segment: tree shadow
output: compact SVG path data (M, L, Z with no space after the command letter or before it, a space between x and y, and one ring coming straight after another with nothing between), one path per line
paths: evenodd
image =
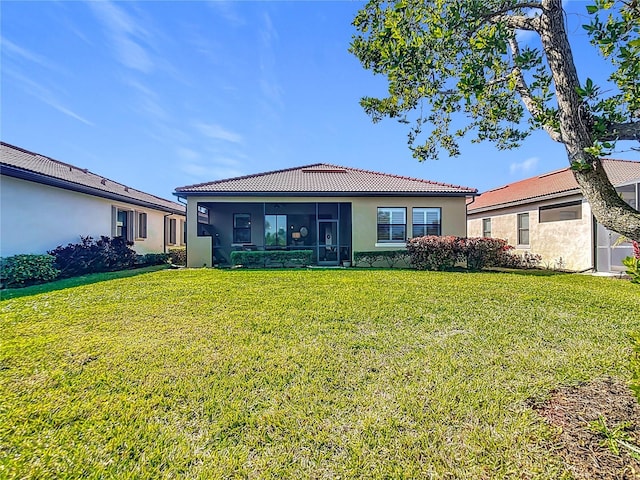
M19 288L15 288L0 290L0 301L51 292L79 286L87 285L115 279L132 277L144 274L171 268L171 265L158 265L154 266L146 267L136 269L92 274L58 280L48 283Z

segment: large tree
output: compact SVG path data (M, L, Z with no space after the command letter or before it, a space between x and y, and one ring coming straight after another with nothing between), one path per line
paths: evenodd
M371 0L358 14L353 23L357 30L350 49L368 70L387 76L389 95L384 99L364 97L360 103L376 122L388 116L410 124L409 143L415 157L421 159L436 158L443 148L452 156L459 155L458 139L466 135L474 135L473 141L493 140L500 149L516 148L533 129L544 129L554 141L563 143L574 175L600 224L640 242L640 213L622 201L604 172L600 158L610 153L618 141L640 142L640 0L621 1L597 0L585 10L591 22L583 26L593 44L612 65L611 85L604 90L590 79L580 82L566 28L567 20L561 0ZM519 41L518 31L534 32L539 38L538 49ZM452 119L459 115L467 118L462 127L455 128Z

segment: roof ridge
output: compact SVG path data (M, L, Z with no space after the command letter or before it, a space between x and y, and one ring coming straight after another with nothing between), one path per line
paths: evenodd
M322 166L342 170L359 172L406 180L414 181L426 184L459 189L465 189L472 193L479 191L473 188L441 182L434 181L396 174L386 173L371 170L353 167L348 167L336 164L320 162L312 164L281 169L230 178L201 183L179 187L174 190L177 192L186 189L196 188L211 185L217 185L228 182L253 178L292 171L303 171L310 168Z
M91 172L85 168L81 168L75 165L70 164L39 153L35 152L4 142L0 142L0 145L31 155L35 157L40 157L58 164L86 173L91 173L94 175L98 175Z
M382 172L354 167L345 167L337 165L327 164L322 164L325 165L332 166L332 167L372 174L396 178L404 180L418 181L419 182L434 185L463 189L467 189L471 191L478 191L472 188L459 185L452 184L414 177L403 175Z
M331 166L333 165L321 163L316 163L303 166L286 168L253 174L243 175L235 177L228 178L205 182L198 183L190 185L187 185L175 188L175 191L199 187L207 185L214 185L227 182L259 177L274 174L280 173L323 165Z
M122 187L125 193L129 193L133 192L157 199L158 200L183 207L183 205L179 203L129 186L104 176L95 173L86 168L82 168L53 158L48 156L44 155L4 142L0 142L2 146L19 151L32 156L36 158L40 158L54 163L92 176L97 179L100 179L100 184L107 186L102 181L107 181L118 187ZM60 178L41 172L22 167L17 167L21 169L29 171L52 178ZM71 183L78 185L82 185L81 183L71 180L65 180ZM102 190L107 191L109 190L99 189Z

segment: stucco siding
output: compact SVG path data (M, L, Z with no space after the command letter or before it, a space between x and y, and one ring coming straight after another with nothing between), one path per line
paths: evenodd
M589 204L582 200L582 214L580 219L545 222L539 222L539 208L561 203L581 200L580 196L564 197L560 200L540 202L516 207L494 210L482 213L469 214L468 219L468 232L471 237L482 236L483 219L491 218L491 237L504 239L520 253L526 252L541 255L542 259L541 266L549 268L559 268L577 271L588 269L593 266L593 237L592 216ZM529 233L530 241L528 246L518 246L518 224L517 216L522 213L529 213Z
M0 256L8 256L19 254L41 254L58 246L78 242L81 236L112 236L112 207L147 213L147 239L135 239L133 248L140 254L163 251L165 235L164 229L165 213L159 211L41 184L3 175L1 179L0 200L2 207L0 218ZM172 215L180 224L181 215Z

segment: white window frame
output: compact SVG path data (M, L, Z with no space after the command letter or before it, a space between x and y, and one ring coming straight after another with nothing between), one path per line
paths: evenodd
M482 237L487 238L491 238L492 234L492 219L490 218L486 218L482 219ZM488 229L487 227L488 224Z
M416 235L415 229L416 225L426 227L425 231L425 235L429 235L442 236L442 207L414 207L412 210L412 237L423 236L421 235ZM429 215L435 213L433 212L437 212L437 223L429 223ZM428 233L429 227L434 227L432 226L437 225L438 230L438 234L432 234ZM415 222L416 218L416 214L422 215L422 222Z
M376 226L376 246L402 245L406 245L407 233L407 207L377 207ZM404 228L403 239L393 239L393 226L400 226L401 224ZM381 239L379 234L381 225L389 225L389 239L383 238ZM379 223L380 215L386 211L389 215L389 223ZM394 213L396 216L396 220L398 213L402 215L403 223L394 222Z
M517 214L517 245L523 247L529 247L531 239L530 236L531 231L530 230L530 216L528 212L524 213ZM527 219L527 227L523 228L521 225L521 219L525 218ZM527 242L525 243L522 242L523 232L527 231Z

